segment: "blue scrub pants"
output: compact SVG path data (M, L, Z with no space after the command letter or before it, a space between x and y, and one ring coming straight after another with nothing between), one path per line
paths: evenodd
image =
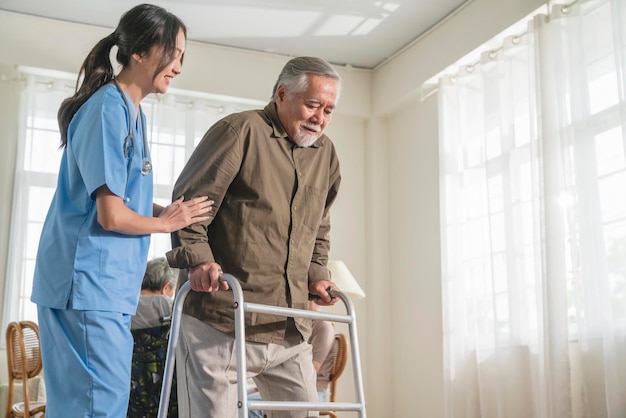
M115 418L126 417L128 407L133 340L130 330L131 315L114 312L71 310L73 309L54 309L38 306L38 316L46 393L46 418L94 418L106 417Z

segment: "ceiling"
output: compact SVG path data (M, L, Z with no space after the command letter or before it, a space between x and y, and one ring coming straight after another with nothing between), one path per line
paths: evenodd
M460 7L471 0L155 0L151 2L166 8L181 18L188 28L188 39L212 44L291 56L309 55L321 57L334 64L351 66L357 68L373 69L385 62ZM82 0L0 0L0 9L32 15L111 28L115 28L122 14L139 2L124 0L90 1Z

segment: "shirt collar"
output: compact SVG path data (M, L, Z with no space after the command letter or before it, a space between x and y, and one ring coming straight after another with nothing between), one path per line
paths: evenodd
M264 111L272 126L273 131L272 136L276 138L284 138L288 140L293 143L289 138L287 133L278 116L276 104L274 100L272 100L265 106ZM316 148L323 147L327 140L326 134L322 134L311 146L311 148Z

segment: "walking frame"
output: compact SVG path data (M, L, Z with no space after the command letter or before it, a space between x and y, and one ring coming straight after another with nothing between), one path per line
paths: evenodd
M238 418L248 418L248 410L295 410L318 411L328 410L335 411L357 411L360 418L366 418L366 413L355 313L353 304L347 295L340 291L330 289L331 296L341 299L345 303L347 315L329 313L244 302L242 289L237 279L232 275L223 273L219 281L226 281L232 290L234 298L235 340L237 363ZM279 315L287 317L316 319L349 324L350 346L352 362L356 402L352 403L344 402L308 402L247 400L247 371L245 353L245 325L244 316L245 312ZM170 396L175 363L175 353L179 338L180 324L184 300L191 289L190 283L186 282L180 289L174 303L172 320L158 413L158 418L166 418Z

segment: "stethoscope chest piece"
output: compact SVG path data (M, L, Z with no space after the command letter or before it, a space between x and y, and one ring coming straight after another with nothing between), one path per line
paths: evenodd
M141 171L143 175L148 175L151 173L152 169L152 165L150 161L148 159L144 158L142 161L142 167Z

